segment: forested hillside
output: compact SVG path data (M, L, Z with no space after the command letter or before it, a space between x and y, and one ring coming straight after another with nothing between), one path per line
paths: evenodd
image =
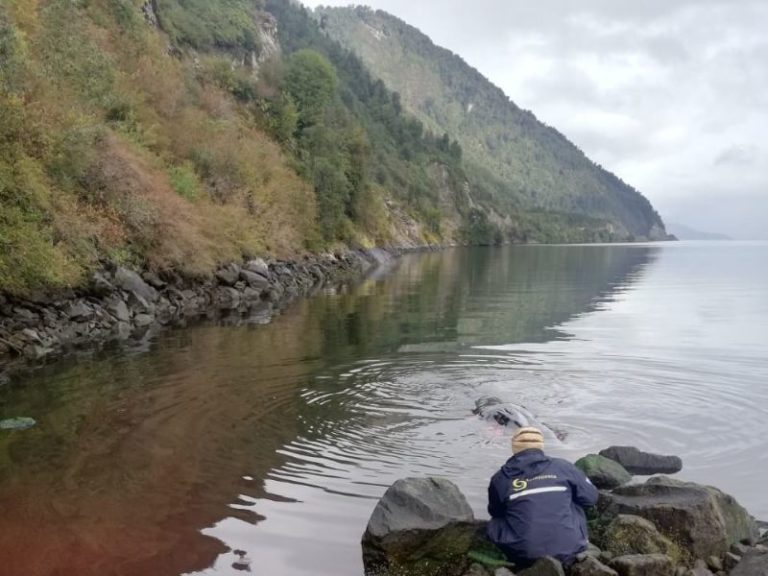
M193 278L208 276L220 264L256 255L290 256L340 247L462 242L619 240L651 233L631 218L649 219L650 206L626 192L636 205L620 204L633 214L606 213L601 203L579 211L561 203L527 203L525 194L510 194L510 174L467 159L461 143L464 133L410 116L400 96L369 72L358 57L322 32L314 16L291 0L7 0L0 7L0 291L14 294L84 285L91 272L109 263L159 271L171 270ZM567 159L551 164L552 176L567 168ZM598 172L612 187L616 177Z
M615 234L637 237L663 238L665 234L662 222L648 201L633 188L589 160L580 150L554 129L539 122L531 112L519 108L499 89L456 55L435 45L421 32L387 13L362 7L317 9L317 18L326 33L359 55L375 75L383 79L389 88L398 92L405 108L425 123L428 129L449 134L458 140L468 161L468 171L477 182L486 182L498 205L526 210L543 210L571 214L580 214L609 222Z

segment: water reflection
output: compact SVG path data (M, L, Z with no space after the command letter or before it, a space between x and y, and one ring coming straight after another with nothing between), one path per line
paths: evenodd
M559 389L529 386L536 367L547 360L530 354L481 350L472 346L518 343L532 344L568 338L560 325L577 316L601 308L636 282L656 256L656 248L616 247L525 247L453 251L404 257L392 274L296 304L269 326L199 326L163 335L143 354L108 352L91 359L54 365L0 392L0 414L34 416L40 425L34 430L0 436L0 558L9 574L37 575L91 573L140 574L239 573L237 550L246 553L261 574L359 574L359 536L375 499L392 480L406 474L440 474L456 478L477 499L480 483L497 460L501 431L478 422L469 412L477 395L488 392L537 408L558 403Z

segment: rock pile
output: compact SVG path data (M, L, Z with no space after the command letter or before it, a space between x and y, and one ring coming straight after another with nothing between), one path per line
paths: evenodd
M588 456L577 463L602 490L597 507L590 512L590 547L573 566L565 568L552 558L542 559L527 569L516 571L484 537L484 522L476 521L460 490L448 480L411 478L396 482L385 494L375 508L362 541L366 576L408 575L433 576L625 576L768 576L768 535L760 536L757 523L735 499L715 488L657 475L640 484L629 484L631 476L625 467L605 455L612 456L646 475L650 470L682 468L679 459L648 454L632 449L623 448Z
M328 283L358 274L377 265L391 254L378 250L373 253L361 251L307 257L300 261L267 261L257 258L241 264L232 263L217 270L213 278L201 279L183 278L171 271L159 275L148 271L141 274L121 266L107 268L93 274L87 287L77 292L59 293L56 297L44 296L23 300L0 295L0 383L4 372L31 362L64 354L74 349L96 346L109 342L144 337L167 325L181 325L198 318L228 318L234 321L245 318L260 322L268 321L274 311L299 296L308 294Z

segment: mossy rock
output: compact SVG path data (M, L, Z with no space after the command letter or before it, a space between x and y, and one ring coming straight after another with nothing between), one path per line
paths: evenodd
M575 464L590 480L598 489L613 489L625 484L631 480L632 476L622 465L615 461L596 454L590 454L578 460Z
M650 521L638 516L620 514L610 522L602 533L600 547L604 552L608 552L615 556L619 556L643 554L663 554L669 556L675 564L682 562L686 556L679 546L663 535L658 530Z
M597 505L597 512L603 521L621 514L639 516L651 522L662 535L670 540L684 552L686 563L690 564L693 559L711 556L725 556L731 545L746 539L755 540L758 536L757 526L743 507L731 497L715 488L677 480L662 476L651 478L644 484L623 486L611 492L602 492Z
M484 541L482 534L484 527L478 523L456 523L434 531L422 531L403 534L403 546L394 546L391 541L385 554L373 554L371 549L366 550L365 571L366 575L388 576L461 576L473 562L467 551L481 549Z

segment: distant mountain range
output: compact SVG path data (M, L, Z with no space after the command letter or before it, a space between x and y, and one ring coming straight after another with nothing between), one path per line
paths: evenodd
M668 232L680 240L732 240L734 239L724 234L701 231L679 223L668 222L666 226Z
M374 75L382 79L388 88L399 94L403 107L436 134L446 133L460 143L467 161L466 169L476 187L491 193L491 208L505 215L522 211L543 211L582 216L591 220L580 225L597 229L602 226L617 236L627 239L664 239L666 234L663 222L646 198L619 178L593 162L561 133L539 121L532 112L519 108L496 86L452 52L436 45L423 33L388 13L364 7L330 8L321 7L315 10L321 28L332 38L359 56Z

